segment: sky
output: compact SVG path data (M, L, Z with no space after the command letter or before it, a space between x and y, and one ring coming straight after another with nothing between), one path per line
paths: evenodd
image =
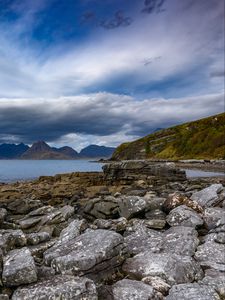
M0 0L0 143L23 143L31 144L36 141L43 140L54 146L73 146L77 151L90 144L116 146L123 142L130 141L162 128L224 112L224 0L54 0Z

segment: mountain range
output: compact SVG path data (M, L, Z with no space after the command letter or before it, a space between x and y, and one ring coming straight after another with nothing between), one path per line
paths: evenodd
M107 158L111 157L115 149L116 148L94 145L90 145L83 149L79 153L71 147L66 146L59 148L54 147L50 147L45 141L39 141L34 143L31 147L22 143L18 144L7 144L5 143L0 145L0 159L76 159L95 158L93 159L100 158Z
M112 159L116 160L143 159L200 159L225 159L225 113L217 115L191 122L186 123L165 129L161 129L138 140L121 144L115 151L113 154Z

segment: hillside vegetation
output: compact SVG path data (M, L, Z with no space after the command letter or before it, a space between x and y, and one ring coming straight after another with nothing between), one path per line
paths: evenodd
M133 142L121 144L114 152L112 158L117 160L130 159L141 159L145 158L154 159L200 159L225 159L225 113L217 115L191 122L158 131Z

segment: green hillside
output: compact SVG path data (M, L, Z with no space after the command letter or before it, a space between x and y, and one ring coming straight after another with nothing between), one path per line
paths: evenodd
M141 159L145 158L154 159L218 159L225 159L225 113L217 115L191 122L158 131L133 142L121 144L114 152L112 158L117 160L130 159Z

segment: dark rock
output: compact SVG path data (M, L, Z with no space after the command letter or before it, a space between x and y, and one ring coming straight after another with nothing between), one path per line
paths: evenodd
M100 280L102 271L106 277L107 272L114 272L114 268L122 264L124 260L125 248L122 236L119 234L112 231L98 229L97 231L89 230L83 234L58 246L57 248L49 249L44 253L44 258L47 265L51 265L58 273L80 275L78 276L85 275L92 277L97 276Z
M118 232L120 232L125 231L128 224L128 222L126 218L122 217L118 219L109 220L101 219L99 219L95 220L93 224L95 225L97 229L107 229L112 230Z
M18 286L22 284L26 284L34 282L38 281L37 280L37 272L33 257L32 257L30 252L28 248L23 248L19 249L11 250L8 254L8 255L3 258L3 272L2 277L3 283L7 286Z
M32 210L37 209L37 208L42 206L42 204L40 200L28 199L17 199L13 201L9 203L8 202L7 209L15 213L16 214L25 214L31 211Z
M223 188L222 184L212 184L212 185L200 191L195 193L191 196L191 200L195 201L200 205L205 208L205 207L209 207L214 206L220 202L221 200L218 194L223 190Z
M165 227L166 223L166 217L165 213L158 209L154 210L153 210L146 213L145 216L147 220L145 222L146 226L150 228L157 229L163 229Z
M27 243L30 245L36 245L42 242L44 242L49 241L51 237L49 233L45 232L41 232L37 233L32 233L27 235Z
M151 193L147 193L144 197L145 201L146 199L147 205L147 211L149 211L159 209L161 210L163 205L166 200L166 198L158 197L157 197Z
M40 279L53 278L51 277L55 276L55 270L53 268L46 266L39 266L41 267L37 267L37 274L39 281Z
M42 300L53 299L76 300L85 300L83 299L92 300L96 300L98 299L95 285L92 281L84 277L80 278L72 276L64 275L59 276L55 276L47 280L46 279L35 284L30 285L23 287L18 288L14 293L11 300L37 300L44 299Z
M122 196L118 199L119 209L119 213L121 217L126 217L124 218L129 219L138 215L139 215L145 211L146 206L146 202L143 198L136 196Z
M214 207L213 208L209 208L205 209L204 216L204 221L206 225L209 230L214 229L221 225L221 224L225 224L225 210L224 208Z
M3 208L0 208L0 225L3 223L7 215L7 210Z
M22 230L0 230L0 248L2 249L3 253L7 253L7 251L11 250L17 247L22 247L26 245L27 241L26 237Z
M192 209L186 206L186 205L182 205L175 208L171 211L170 212L166 219L168 224L171 226L176 226L180 225L190 227L197 227L203 225L203 220L199 214Z
M189 256L183 256L177 255L170 253L153 253L146 251L126 260L122 268L124 272L132 278L137 279L142 279L148 276L158 276L166 280L167 283L171 285L179 283L186 283L201 279L203 277L203 273L198 263L194 259Z

